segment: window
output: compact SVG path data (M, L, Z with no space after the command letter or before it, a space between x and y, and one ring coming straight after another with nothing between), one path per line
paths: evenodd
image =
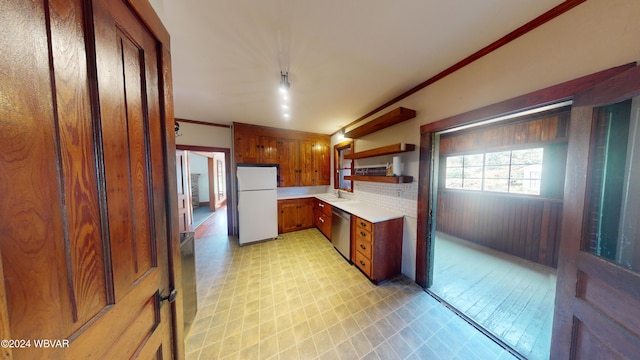
M345 159L345 155L353 153L353 141L339 143L334 146L334 161L335 167L334 188L353 192L353 181L345 179L345 176L350 176L353 171L353 160L349 159Z
M540 195L543 154L543 148L527 149L452 156L446 157L445 188L454 189L499 192Z

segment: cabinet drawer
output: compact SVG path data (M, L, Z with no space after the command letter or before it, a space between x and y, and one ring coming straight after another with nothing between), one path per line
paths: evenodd
M371 232L360 227L356 227L355 233L356 237L356 241L358 241L361 239L366 242L372 243L372 239Z
M370 232L372 229L372 224L368 221L358 217L356 219L356 229L361 230L359 229L363 229L366 230Z
M325 215L330 217L331 215L332 209L331 205L324 202L320 200L315 200L314 207Z
M372 247L371 242L367 241L362 237L357 235L356 240L356 251L360 253L366 257L367 259L371 259L372 253Z
M364 256L363 254L357 251L356 252L356 259L355 263L357 267L361 269L368 277L371 277L371 261L365 257Z

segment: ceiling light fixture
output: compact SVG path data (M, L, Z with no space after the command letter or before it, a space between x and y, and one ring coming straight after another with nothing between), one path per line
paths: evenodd
M290 117L289 94L290 85L288 77L288 72L284 71L281 71L281 75L279 89L282 97L282 101L281 105L283 113L283 117L288 120Z
M288 93L289 87L290 89L290 84L288 80L288 72L281 72L280 89L281 93L285 94Z

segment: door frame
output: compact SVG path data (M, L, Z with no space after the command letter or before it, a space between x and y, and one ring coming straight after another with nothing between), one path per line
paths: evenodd
M574 95L636 66L634 62L598 72L510 99L420 126L420 142L418 192L418 212L416 258L416 283L426 289L432 285L433 250L435 230L432 224L436 209L436 192L433 186L433 170L436 143L433 138L436 133L461 126L474 124L494 118L509 115L536 108L572 99Z
M225 189L227 196L227 200L231 192L231 164L230 149L228 148L210 147L206 146L188 145L176 145L176 150L183 150L205 152L215 152L224 153L225 163L224 167L225 169ZM227 235L232 235L232 223L231 218L233 211L232 206L232 202L227 201Z

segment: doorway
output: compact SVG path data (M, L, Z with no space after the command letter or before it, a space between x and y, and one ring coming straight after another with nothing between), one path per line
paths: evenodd
M433 281L428 291L498 342L529 359L548 359L553 318L560 231L570 109L569 103L560 103L554 106L513 115L506 119L494 119L476 126L439 132L434 135L435 142L434 189L436 209L432 220L435 225L433 256Z
M222 148L182 145L177 145L177 150L185 153L186 164L184 174L184 186L188 204L186 211L190 214L191 226L192 230L196 229L215 217L216 227L224 230L216 230L227 235L231 234L231 223L226 220L231 218L227 198L231 194L230 163L230 149Z

